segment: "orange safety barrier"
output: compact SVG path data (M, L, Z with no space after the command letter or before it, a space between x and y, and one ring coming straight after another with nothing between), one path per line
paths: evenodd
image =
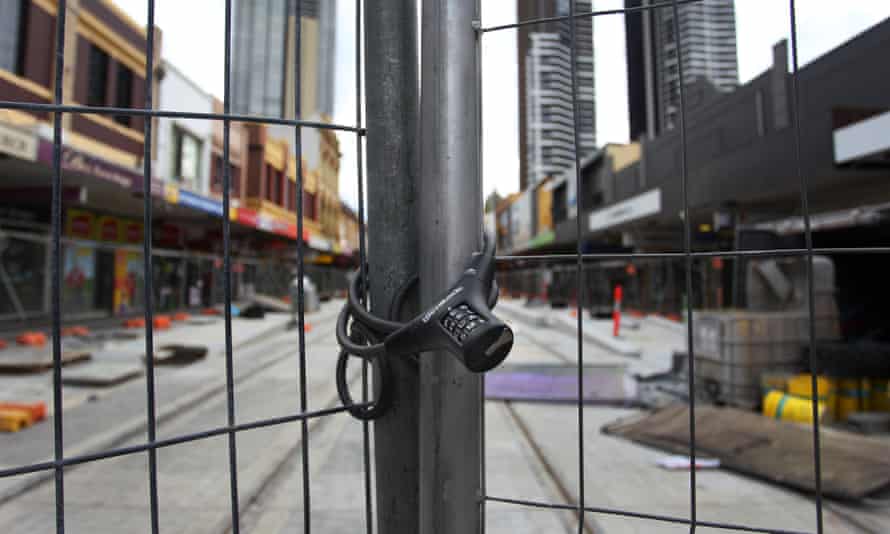
M32 331L28 331L19 335L16 340L19 345L30 346L45 346L47 342L47 338L46 335L40 332Z
M62 328L61 333L62 336L89 336L90 330L86 326L76 325Z
M0 402L0 410L5 411L21 411L27 413L32 422L43 420L46 416L47 409L44 402L25 403L5 402Z
M144 318L132 318L124 321L123 326L126 328L144 328L146 324Z
M154 328L162 330L168 329L171 327L172 323L170 316L166 315L159 315L154 317L153 322Z
M18 410L6 410L0 409L0 432L17 432L27 427L32 423L29 414L26 412Z
M308 333L312 331L312 325L308 323L305 323L304 326L304 332Z
M173 320L176 321L185 321L191 318L190 314L184 312L180 312L173 315Z
M203 315L213 316L217 316L221 314L220 310L219 310L215 308L206 308L200 313Z

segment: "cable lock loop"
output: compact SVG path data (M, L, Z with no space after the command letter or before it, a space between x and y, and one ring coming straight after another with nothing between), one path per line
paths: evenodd
M385 413L391 402L389 387L390 375L389 358L411 356L434 350L445 350L457 357L468 370L479 373L488 371L501 363L510 352L513 342L513 331L491 312L498 299L498 287L494 277L494 240L486 234L484 250L473 254L459 280L428 309L405 324L392 319L399 316L409 291L417 285L417 277L412 277L398 291L390 306L388 320L378 317L365 310L359 295L368 287L362 273L367 270L361 268L350 283L347 301L338 317L336 333L341 349L337 362L336 381L339 396L352 415L361 420L376 419ZM348 389L346 370L349 356L355 356L372 363L376 370L374 386L377 396L371 407L356 408Z

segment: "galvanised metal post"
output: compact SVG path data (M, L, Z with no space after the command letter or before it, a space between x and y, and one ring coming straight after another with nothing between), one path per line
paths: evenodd
M482 195L480 161L480 123L478 34L479 0L424 0L422 16L421 109L421 168L417 219L419 227L421 307L427 307L459 276L472 252L482 249ZM468 372L457 359L444 351L421 356L420 436L420 534L469 534L482 532L482 429L481 376Z
M365 51L367 134L369 277L372 312L385 317L388 313L389 304L402 284L417 272L416 182L419 166L418 127L417 0L374 0L365 2ZM419 531L419 475L418 414L419 380L416 362L395 358L390 361L392 405L386 414L374 423L378 533L415 534ZM416 311L413 306L407 305L405 312Z

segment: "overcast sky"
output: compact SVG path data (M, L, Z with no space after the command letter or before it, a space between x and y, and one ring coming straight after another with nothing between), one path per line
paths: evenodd
M484 166L486 194L495 189L502 194L518 189L518 123L516 33L512 30L484 34L483 59ZM221 97L223 93L224 0L156 0L156 23L163 30L163 55L171 62L209 92ZM597 121L597 139L599 144L628 141L624 17L620 15L594 17ZM882 0L797 0L800 62L807 63L866 29L890 16L890 1ZM788 3L776 0L736 0L736 13L740 82L746 82L770 66L772 45L783 38L790 39ZM335 122L353 125L355 114L354 75L354 0L321 0L338 2L337 77ZM355 135L340 134L342 157L341 166L341 194L349 204L356 205ZM488 26L516 21L515 0L483 0L483 25ZM146 0L116 0L119 5L141 24L146 22ZM595 9L614 9L623 6L623 0L594 0Z

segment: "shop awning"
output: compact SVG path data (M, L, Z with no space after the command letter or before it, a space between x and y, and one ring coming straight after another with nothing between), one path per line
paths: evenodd
M879 204L810 215L810 225L812 231L824 231L877 224L890 216L890 203ZM768 230L783 235L802 233L806 230L802 215L778 220L755 224L749 227L758 230Z

